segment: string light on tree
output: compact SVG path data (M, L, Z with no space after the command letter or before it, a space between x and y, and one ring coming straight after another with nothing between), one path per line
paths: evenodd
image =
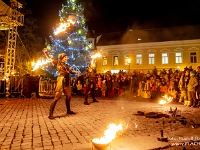
M50 38L51 44L49 44L51 48L48 48L50 54L54 56L56 56L60 53L64 53L63 52L67 54L69 58L68 63L71 67L72 65L79 66L85 66L85 68L82 68L82 71L86 69L89 61L90 63L90 52L92 47L90 43L88 43L86 36L88 32L88 30L85 23L84 10L84 9L81 4L77 4L74 0L66 0L66 4L62 4L62 7L59 12L60 22L57 26L55 30L53 35L50 35ZM52 66L48 66L47 70L48 72L50 68L55 68Z

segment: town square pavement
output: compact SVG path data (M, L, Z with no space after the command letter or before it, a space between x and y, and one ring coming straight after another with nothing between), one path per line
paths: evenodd
M113 123L117 124L122 123L124 131L117 135L115 139L109 144L106 150L153 150L169 149L173 150L194 149L200 149L200 108L193 108L176 103L171 103L164 105L159 105L158 101L149 99L124 97L123 96L118 98L96 98L100 101L93 104L91 99L89 99L90 105L83 105L84 97L72 97L71 106L72 110L76 112L76 115L66 115L66 110L63 96L59 101L56 106L54 114L56 118L52 120L48 119L48 115L50 104L52 99L36 98L9 98L11 99L0 98L0 150L73 150L97 150L92 143L92 139L100 137L104 135L104 131L107 129L109 124Z

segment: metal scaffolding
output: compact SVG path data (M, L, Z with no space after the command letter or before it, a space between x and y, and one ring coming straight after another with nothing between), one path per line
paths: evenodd
M24 15L19 12L18 10L21 8L22 8L22 4L21 4L15 0L10 0L10 4L12 4L9 6L6 4L1 0L0 1L0 30L7 30L8 32L7 46L5 56L4 62L5 60L4 67L4 76L10 76L14 72L15 58L16 43L17 37L17 27L19 26L23 26L24 22Z

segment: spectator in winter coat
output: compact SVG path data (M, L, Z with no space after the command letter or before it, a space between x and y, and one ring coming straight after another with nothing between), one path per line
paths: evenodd
M130 83L130 93L133 94L133 90L134 86L133 76L131 76Z
M183 101L187 100L187 87L188 81L186 84L185 76L186 78L185 73L185 71L183 71L181 77L179 81L179 88L181 92L181 93L180 97L179 102L185 102Z
M139 86L137 94L137 96L142 96L142 84L144 81L144 73L141 71L140 71L137 76L139 81Z
M110 75L108 75L107 78L106 84L108 97L112 97L112 79Z
M132 93L134 97L136 97L138 93L137 92L139 88L139 81L136 74L135 74L131 77L133 77L132 82L133 82L132 85L133 89L133 93Z
M193 71L191 71L190 74L190 79L188 85L188 90L190 97L190 105L188 106L196 107L196 100L195 89L198 84L198 81L195 76L195 72Z
M119 83L117 78L115 78L113 82L114 93L114 97L118 97L119 96L118 92L119 88Z
M77 82L76 78L72 78L71 84L72 94L72 95L76 95L77 93L77 88L76 84L77 86Z
M153 99L157 98L156 92L157 86L156 85L156 81L157 80L153 79L150 81L151 95L151 99Z
M197 94L198 104L199 107L200 103L200 66L198 66L197 69L196 77L198 81L198 85L196 90Z
M102 79L100 75L99 74L97 84L96 95L100 97L102 94L101 88L102 86Z
M153 74L157 75L158 72L156 66L154 66L154 69L152 71Z
M83 77L82 73L79 73L78 79L80 82L82 86L83 88L84 86L84 75Z
M80 80L79 79L77 85L76 83L77 90L77 94L78 96L82 96L82 89L83 87Z
M82 95L86 96L85 95L87 90L87 85L85 83L82 89Z
M118 79L119 85L119 92L118 92L120 96L122 93L123 83L121 77L120 79L120 75Z
M160 89L161 95L162 96L164 96L167 90L167 84L164 78L162 78L161 83Z
M107 88L106 85L106 80L103 80L102 83L101 89L102 93L102 97L105 97Z

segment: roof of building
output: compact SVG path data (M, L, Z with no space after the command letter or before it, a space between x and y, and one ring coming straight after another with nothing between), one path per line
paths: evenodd
M151 29L137 30L132 30L132 29L122 32L103 33L102 32L101 37L98 41L97 46L117 45L126 44L144 43L155 42L174 41L181 40L185 40L200 39L200 25L195 25L191 26L185 26L166 28Z

